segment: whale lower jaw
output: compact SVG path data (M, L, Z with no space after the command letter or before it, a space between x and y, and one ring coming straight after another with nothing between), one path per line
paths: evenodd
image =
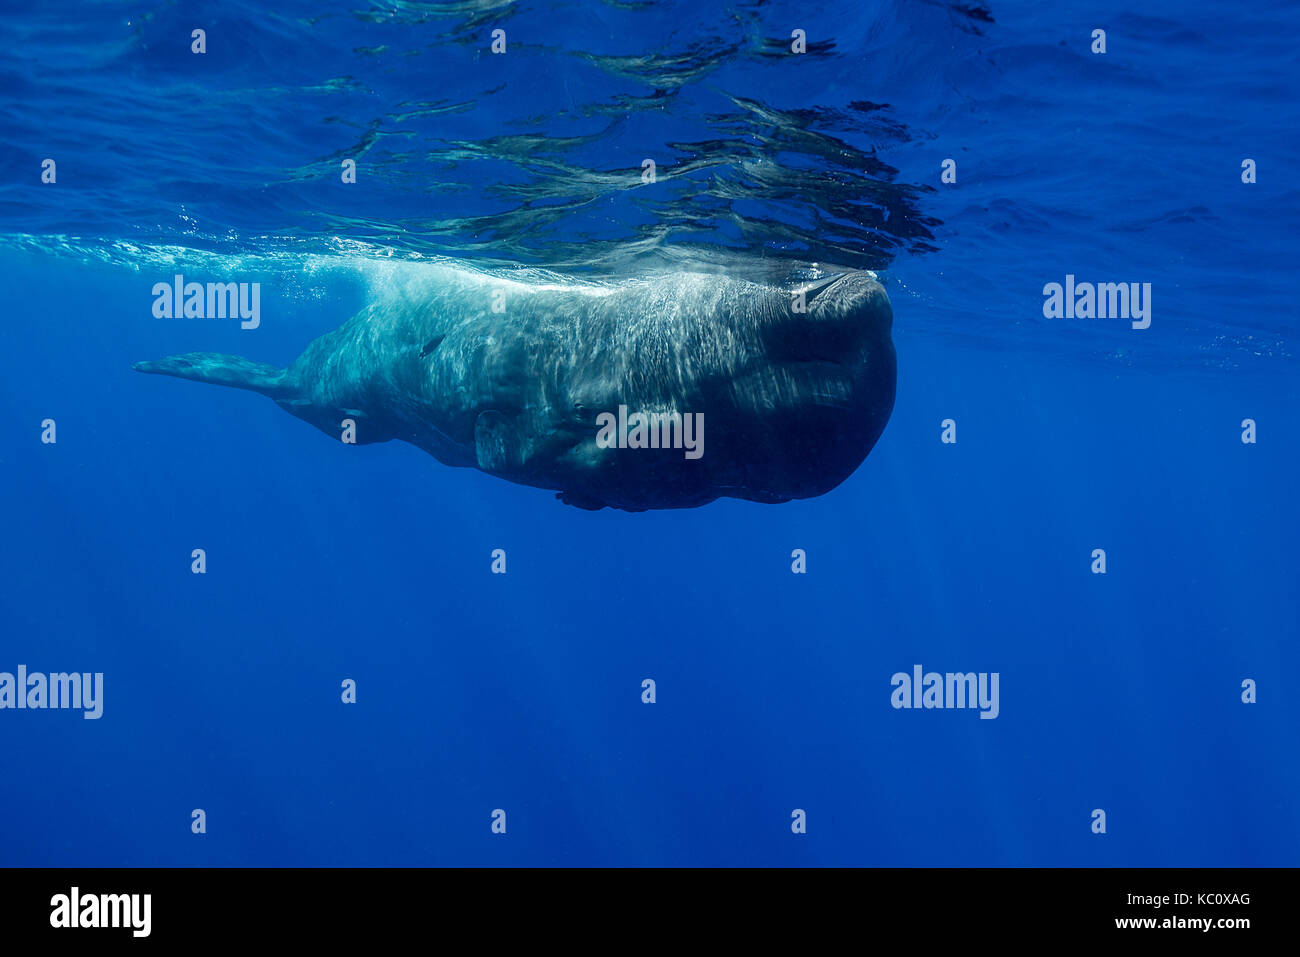
M709 504L721 498L735 498L765 504L782 504L795 499L782 493L726 488L713 490L693 498L676 497L668 501L647 498L631 502L610 502L589 493L569 491L557 492L555 497L562 502L584 510L595 511L607 508L635 513L657 510L682 509L694 508Z
M713 487L695 492L679 492L666 493L662 490L646 490L645 494L629 496L625 489L609 495L582 489L572 489L557 491L555 496L557 500L584 510L594 511L607 508L635 513L656 510L685 509L700 507L723 498L732 498L762 504L784 504L795 500L815 498L827 493L847 479L847 474L833 485L799 494L761 488L726 486Z

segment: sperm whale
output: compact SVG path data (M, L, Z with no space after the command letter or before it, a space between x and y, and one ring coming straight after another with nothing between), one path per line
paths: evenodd
M880 436L893 408L897 375L890 301L873 272L845 270L795 285L767 285L724 275L682 272L605 283L504 278L469 269L437 265L419 291L401 290L378 296L352 319L313 341L286 369L220 353L192 353L136 363L134 370L255 391L331 436L360 444L398 440L417 446L449 466L472 467L512 482L555 491L561 501L585 509L615 508L630 511L701 506L724 496L772 504L821 495L841 484L862 463Z

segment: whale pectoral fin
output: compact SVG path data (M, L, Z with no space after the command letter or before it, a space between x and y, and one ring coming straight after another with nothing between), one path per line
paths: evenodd
M136 371L169 376L254 391L273 398L291 398L297 391L286 370L238 356L212 353L189 353L151 361L135 362L132 367Z
M512 470L522 464L521 446L518 434L506 416L499 411L489 410L480 414L475 421L475 443L477 463L480 469L490 472L504 472Z

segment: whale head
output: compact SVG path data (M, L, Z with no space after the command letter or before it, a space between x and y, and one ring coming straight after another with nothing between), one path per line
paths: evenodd
M824 494L847 478L871 451L892 411L897 365L891 337L892 313L887 294L873 272L846 271L793 288L765 286L711 276L674 279L643 307L646 313L665 313L659 302L672 302L675 321L660 323L653 331L629 335L622 361L577 361L567 370L563 400L538 404L548 410L534 430L547 442L549 465L559 464L569 473L549 484L561 486L563 500L592 509L605 505L630 510L697 505L724 496L774 503ZM540 485L540 474L522 479ZM611 424L617 441L609 444Z

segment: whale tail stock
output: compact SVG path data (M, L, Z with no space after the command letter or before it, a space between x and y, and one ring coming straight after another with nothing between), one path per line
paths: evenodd
M132 363L132 368L140 372L170 376L253 391L277 399L289 398L298 392L286 370L238 356L214 353L188 353L155 360Z

